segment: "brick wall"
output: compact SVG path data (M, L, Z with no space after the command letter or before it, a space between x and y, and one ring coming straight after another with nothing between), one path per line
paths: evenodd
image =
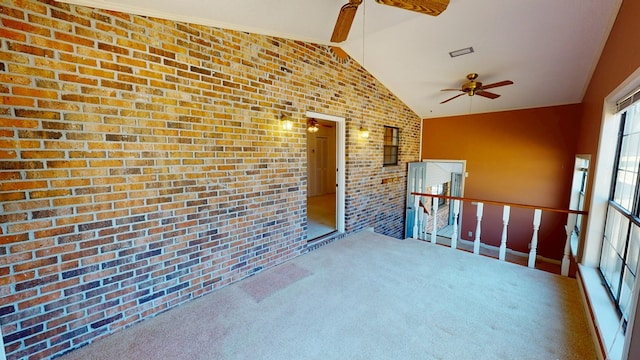
M406 163L418 159L420 118L353 61L338 62L326 46L73 6L52 1L0 0L0 266L0 322L9 359L57 355L303 253L306 246L306 138L304 113L308 110L347 117L346 226L348 233L372 226L378 231L396 237L402 237ZM400 127L400 166L382 169L382 125ZM363 96L367 101L363 116L372 136L367 141L357 138ZM279 114L289 115L297 122L291 132L279 127Z

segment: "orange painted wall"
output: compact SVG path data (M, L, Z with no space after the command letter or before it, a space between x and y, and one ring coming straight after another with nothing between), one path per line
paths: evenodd
M589 85L583 101L583 108L581 122L581 129L577 147L578 153L589 153L595 157L597 153L603 112L604 99L640 67L640 52L637 46L638 39L640 35L640 1L634 0L624 0L622 4ZM636 310L636 321L633 327L627 327L627 333L632 335L628 359L640 359L640 311ZM586 202L589 207L591 191L588 191ZM592 163L595 164L595 158L592 158Z
M578 144L578 152L596 155L601 124L604 99L640 66L640 52L637 46L638 39L640 35L640 1L633 1L625 0L622 4L615 22L593 75L583 101L583 112L581 133Z
M465 197L559 208L568 207L580 114L580 105L571 105L423 120L423 136L422 159L435 159L466 160L468 176L465 180ZM566 217L545 213L539 236L539 254L554 259L561 259L564 243L564 225ZM509 230L508 248L527 253L532 234L532 210L512 209ZM483 221L482 236L483 242L499 246L502 229L502 208L486 206ZM476 220L475 215L476 207L467 203L463 209L462 238L470 240L469 231L475 232Z

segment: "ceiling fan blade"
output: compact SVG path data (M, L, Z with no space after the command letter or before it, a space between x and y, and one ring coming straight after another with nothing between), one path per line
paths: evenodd
M442 104L446 103L450 101L466 94L466 93L463 92L463 93L457 95L450 98L446 100L441 102L440 104Z
M513 84L513 81L509 80L505 80L505 81L498 82L482 86L482 89L488 89L503 86L509 85Z
M343 5L339 13L338 18L335 25L331 39L332 42L341 42L345 41L349 33L351 27L358 7L362 2L362 0L350 0L348 4Z
M460 89L446 88L448 89L442 89L439 91L463 91Z
M474 92L476 93L474 94L477 95L492 99L496 99L496 98L500 97L500 95L482 90Z
M437 16L447 9L450 0L376 0L378 3L396 7L421 13L433 16Z

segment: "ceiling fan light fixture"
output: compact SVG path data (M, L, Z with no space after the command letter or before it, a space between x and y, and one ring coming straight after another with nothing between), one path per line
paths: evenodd
M461 49L460 49L449 52L450 57L453 58L473 53L474 51L473 47L469 47Z

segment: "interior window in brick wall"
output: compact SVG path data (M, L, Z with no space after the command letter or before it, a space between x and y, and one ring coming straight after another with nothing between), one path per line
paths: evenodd
M394 127L384 126L384 155L383 166L392 166L398 164L399 137L399 129Z

